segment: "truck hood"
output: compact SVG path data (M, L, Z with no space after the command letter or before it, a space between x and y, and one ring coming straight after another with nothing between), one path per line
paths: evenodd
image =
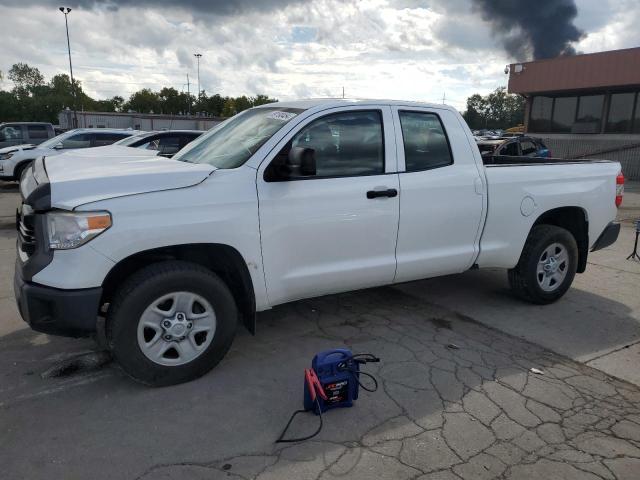
M112 146L64 153L51 158L45 158L44 163L51 189L51 207L70 210L80 205L106 199L124 196L193 186L204 181L216 168L207 164L193 164L141 153L139 149L119 146Z
M19 145L14 145L2 148L0 148L0 154L15 152L15 151L30 150L34 149L36 146L32 144L21 144Z

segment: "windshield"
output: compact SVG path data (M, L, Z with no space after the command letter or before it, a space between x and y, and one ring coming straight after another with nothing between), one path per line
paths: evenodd
M71 130L66 132L52 138L44 142L39 145L40 148L52 148L56 145L62 142L77 132L77 130Z
M154 134L154 132L145 132L127 137L114 143L114 145L129 146L146 137Z
M235 168L242 165L270 138L287 123L304 110L295 108L262 107L247 110L225 121L189 144L174 156L174 160L196 163L206 163L221 169Z

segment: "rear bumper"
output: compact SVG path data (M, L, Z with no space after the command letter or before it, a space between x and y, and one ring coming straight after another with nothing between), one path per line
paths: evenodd
M49 334L74 337L81 337L88 336L95 332L100 300L102 293L102 287L77 290L67 290L48 287L33 283L24 281L21 276L18 267L14 274L14 289L16 300L20 314L33 330Z
M619 223L614 222L610 222L598 238L594 244L591 250L593 252L607 247L613 244L618 238L621 227Z

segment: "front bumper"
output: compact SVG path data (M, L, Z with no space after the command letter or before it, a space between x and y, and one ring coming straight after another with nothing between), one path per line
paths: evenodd
M607 247L613 244L618 238L621 227L619 223L614 222L610 222L598 238L594 244L591 250L593 252Z
M16 300L20 314L33 330L49 334L74 337L87 337L96 331L96 325L102 291L101 287L86 289L70 290L53 288L26 281L20 276L20 268L17 263L14 275L14 289Z

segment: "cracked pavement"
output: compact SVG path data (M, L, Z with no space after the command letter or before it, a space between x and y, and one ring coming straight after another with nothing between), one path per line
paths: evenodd
M21 397L14 391L0 391L3 445L0 458L9 478L249 479L297 479L362 478L439 480L500 478L633 479L640 473L640 389L518 339L480 325L456 313L390 287L299 302L261 314L259 336L240 335L229 355L214 372L195 382L171 388L147 389L133 384L113 365L90 381L71 383L52 393ZM364 366L380 380L380 389L374 393L363 392L353 408L333 410L324 415L325 427L315 440L287 445L273 443L292 411L301 407L302 371L317 350L345 345L355 352L371 352L381 357L381 363ZM314 430L317 417L304 414L289 432L292 436ZM51 348L55 339L36 348Z

